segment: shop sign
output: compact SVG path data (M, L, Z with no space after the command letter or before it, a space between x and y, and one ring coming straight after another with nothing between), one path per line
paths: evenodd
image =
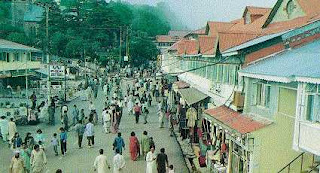
M54 65L50 65L50 78L58 78L60 79L65 77L65 68L64 66Z

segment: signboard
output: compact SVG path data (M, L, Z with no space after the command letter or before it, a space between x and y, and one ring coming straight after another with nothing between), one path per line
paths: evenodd
M65 77L65 68L64 66L54 65L50 65L50 78L58 78L60 79Z
M128 62L129 59L128 56L124 56L124 61L127 62Z

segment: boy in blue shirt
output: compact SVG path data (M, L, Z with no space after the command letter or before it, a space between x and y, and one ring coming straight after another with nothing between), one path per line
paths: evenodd
M61 152L64 157L67 151L67 134L64 128L62 126L60 129L60 140Z

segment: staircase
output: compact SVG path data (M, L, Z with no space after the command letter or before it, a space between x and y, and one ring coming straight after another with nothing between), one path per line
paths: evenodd
M320 162L319 160L315 160L317 156L313 155L311 157L311 155L304 152L300 154L285 166L277 173L281 173L319 173Z

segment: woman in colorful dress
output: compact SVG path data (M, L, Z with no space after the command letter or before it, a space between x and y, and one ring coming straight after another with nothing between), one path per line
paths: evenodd
M129 148L130 150L130 154L131 160L136 161L138 157L140 154L140 147L139 142L134 132L131 132L131 137L129 138L130 144Z

